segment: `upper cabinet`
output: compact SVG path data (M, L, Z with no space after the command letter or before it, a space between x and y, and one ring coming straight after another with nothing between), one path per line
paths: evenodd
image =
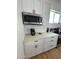
M36 11L34 12L41 15L42 13L42 0L22 0L22 9L23 11L32 13L33 11L34 10Z
M27 12L33 13L33 10L35 10L35 13L38 14L43 17L43 21L42 19L43 25L45 25L49 22L49 18L50 8L50 1L52 0L22 0L22 11Z
M31 12L32 14L33 6L33 0L22 0L22 10L25 12Z
M42 0L34 0L35 4L34 2L34 8L37 14L41 14L42 16Z

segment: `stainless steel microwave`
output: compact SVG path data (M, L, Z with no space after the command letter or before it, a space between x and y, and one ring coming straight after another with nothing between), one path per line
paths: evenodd
M42 25L42 17L37 14L28 13L24 12L22 12L22 14L23 24L27 25L25 24L30 25Z

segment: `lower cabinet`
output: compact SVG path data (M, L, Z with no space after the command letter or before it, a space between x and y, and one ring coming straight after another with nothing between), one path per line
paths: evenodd
M43 38L39 40L36 40L32 42L28 43L24 43L24 47L25 57L28 58L32 57L41 53L49 50L56 47L57 43L57 38L59 37L55 36L53 37Z
M25 57L28 58L32 57L39 54L43 52L43 41L41 40L35 40L34 42L26 43L25 42L24 47Z
M44 38L44 49L43 50L44 52L56 47L57 43L57 38L59 37L55 36L54 37Z

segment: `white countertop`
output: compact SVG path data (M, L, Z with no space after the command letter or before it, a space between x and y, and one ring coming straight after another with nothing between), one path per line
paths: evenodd
M31 34L25 35L24 43L25 42L33 42L34 40L38 40L42 38L50 37L54 36L58 36L58 34L54 33L43 33L41 34L36 34L35 36L29 35Z

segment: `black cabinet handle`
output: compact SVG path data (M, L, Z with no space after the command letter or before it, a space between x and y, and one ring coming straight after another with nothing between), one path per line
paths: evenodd
M38 40L37 40L33 42L38 42Z
M53 42L53 40L50 41Z
M55 37L50 37L53 38Z
M49 46L52 47L53 47L53 45Z
M37 46L39 45L35 45L35 48L39 47Z

